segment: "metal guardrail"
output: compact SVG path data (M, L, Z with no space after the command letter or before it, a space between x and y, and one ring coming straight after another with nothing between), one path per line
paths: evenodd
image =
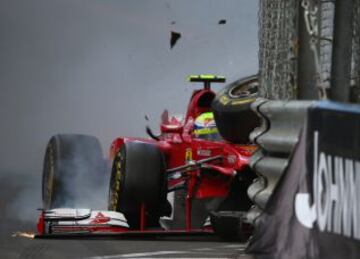
M316 102L312 101L272 101L265 99L259 98L251 106L252 110L256 112L261 119L261 125L252 132L250 136L251 141L259 145L259 150L251 157L250 165L259 176L248 189L248 194L251 200L253 200L255 205L247 214L247 220L256 225L258 218L264 209L278 182L287 167L289 158L292 151L298 140L299 134L304 122L305 116L308 108Z

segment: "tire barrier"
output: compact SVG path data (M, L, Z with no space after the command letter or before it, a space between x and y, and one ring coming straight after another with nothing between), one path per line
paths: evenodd
M267 136L269 140L277 134L271 128L279 130L289 128L289 134L284 134L284 140L296 140L289 154L285 152L292 142L281 143L274 141L274 145L270 145L270 151L261 146L261 156L254 157L254 167L261 178L248 189L255 199L257 212L260 216L255 219L255 231L245 251L258 259L279 258L277 259L300 258L317 259L360 258L360 212L359 208L360 194L359 188L360 178L360 105L349 104L327 101L313 103L297 102L284 103L268 102L257 107L259 112L268 120L267 131L262 135L258 135L256 142L261 143L261 137ZM290 132L295 132L296 125L300 129L299 136L289 136ZM288 114L282 123L277 120L284 111ZM283 109L276 111L277 104L282 105ZM285 171L280 165L285 158ZM275 152L276 144L283 147ZM298 108L299 103L305 107ZM288 154L288 159L283 157ZM277 128L273 125L282 126ZM301 119L303 114L303 124Z
M298 140L300 131L308 108L316 102L310 101L271 101L267 99L259 98L251 105L251 109L260 117L261 121L260 127L256 128L250 135L250 140L259 145L259 150L251 157L250 165L259 177L255 179L248 189L248 194L254 205L249 211L247 215L247 220L256 226L258 218L264 209L272 193L288 164L289 157L294 147Z

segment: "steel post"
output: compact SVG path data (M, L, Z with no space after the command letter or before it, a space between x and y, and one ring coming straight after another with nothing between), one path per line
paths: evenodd
M298 52L298 80L297 84L298 88L298 92L297 97L301 100L316 100L318 95L316 85L316 69L314 61L314 55L309 43L311 38L307 29L304 14L305 11L303 7L301 7L301 1L299 1L299 21Z
M351 66L352 44L353 22L353 14L354 0L336 0L335 5L335 9L333 43L332 59L331 82L330 99L342 102L349 102L350 96Z

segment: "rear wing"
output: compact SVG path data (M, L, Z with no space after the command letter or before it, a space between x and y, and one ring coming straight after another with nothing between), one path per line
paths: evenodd
M204 83L204 89L210 89L210 84L213 83L225 83L226 81L225 77L208 74L203 74L201 75L191 75L188 77L188 81L191 82L200 82Z

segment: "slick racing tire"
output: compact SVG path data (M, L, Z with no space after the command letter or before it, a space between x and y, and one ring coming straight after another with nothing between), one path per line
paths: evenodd
M48 143L44 159L42 181L42 192L43 208L48 209L64 207L90 206L92 196L99 187L99 185L103 180L106 167L106 163L103 157L101 146L97 138L88 135L70 134L54 135ZM104 197L107 196L105 191Z
M250 108L251 103L258 97L258 78L256 74L239 80L224 87L216 96L212 103L212 108L217 126L220 133L225 140L235 143L249 143L249 135L252 130L259 125L259 118Z
M108 210L118 211L124 213L131 228L135 229L139 227L140 210L141 204L145 205L147 213L147 225L156 225L160 216L171 214L171 206L169 210L167 199L167 180L165 172L166 168L163 154L155 145L139 142L126 142L115 156L113 163L110 182L108 205Z

